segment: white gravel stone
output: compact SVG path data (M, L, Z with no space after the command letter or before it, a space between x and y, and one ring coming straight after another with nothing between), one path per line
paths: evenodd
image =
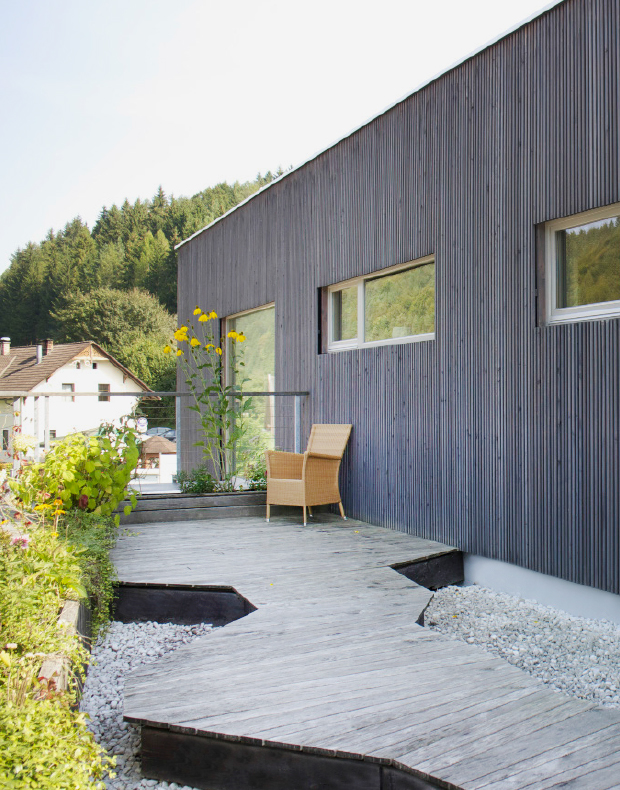
M200 624L183 626L171 624L113 622L105 639L94 647L80 707L90 716L89 727L98 741L109 753L117 757L116 777L106 779L106 787L110 790L137 790L142 787L157 790L168 790L179 786L147 779L142 776L140 768L140 727L123 721L124 674L143 664L149 663L212 630L212 625Z
M536 677L558 691L608 707L620 707L620 626L609 622L576 617L537 603L475 585L467 587L450 586L437 591L425 614L425 626L471 644L476 644Z

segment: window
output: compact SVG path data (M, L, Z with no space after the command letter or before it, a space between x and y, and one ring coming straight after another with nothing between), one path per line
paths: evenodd
M7 451L9 447L9 430L7 429L3 429L2 432L2 449L3 451Z
M50 440L54 440L57 438L57 434L56 430L52 429L50 429L49 432L49 438Z
M92 365L92 369L95 370L98 368L98 364L97 362L93 362Z
M275 391L275 306L271 304L263 307L227 317L225 326L226 332L235 331L247 337L239 349L243 353L243 390L248 391L262 391L271 392ZM250 432L263 437L267 447L273 447L273 438L275 410L273 397L256 397L253 401L252 415L250 420L252 424ZM230 381L230 373L228 369L227 376Z
M110 384L104 384L100 383L98 386L99 393L110 393ZM110 401L110 396L105 394L100 394L98 398L99 402L106 402Z
M68 392L73 393L75 390L75 385L72 383L64 383L60 385L63 392ZM74 402L76 397L72 396L63 396L62 399L63 402Z
M330 286L327 290L327 319L328 351L335 351L357 348L434 339L435 319L435 265L432 256L384 270L380 272Z
M545 249L547 296L547 319L549 323L555 323L615 316L620 316L620 203L610 206L550 222L545 225Z

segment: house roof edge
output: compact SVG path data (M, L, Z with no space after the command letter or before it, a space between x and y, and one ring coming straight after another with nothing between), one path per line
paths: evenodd
M434 82L514 33L534 20L544 15L557 6L567 2L567 0L552 0L547 5L520 21L453 63L449 66L423 82L405 95L391 103L375 115L358 125L326 147L321 149L288 170L277 178L265 185L232 208L177 244L173 249L177 250L201 234L227 217L263 192L293 173L300 169L390 111Z

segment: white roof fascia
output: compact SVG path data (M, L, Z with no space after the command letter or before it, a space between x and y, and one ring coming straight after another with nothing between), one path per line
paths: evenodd
M472 58L509 36L535 19L543 15L567 0L553 0L548 4L458 60L448 67L420 84L413 90L386 107L376 115L368 119L326 147L316 152L252 194L222 215L177 244L173 249L177 250L184 245L243 206L248 202L289 175L301 168L391 110L435 81Z

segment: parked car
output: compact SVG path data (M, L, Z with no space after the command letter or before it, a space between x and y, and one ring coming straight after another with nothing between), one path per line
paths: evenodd
M158 426L156 427L152 427L146 430L146 434L150 436L163 436L167 438L166 434L172 431L176 436L176 432L172 429L168 427L162 426Z
M163 434L162 434L164 438L169 440L172 442L176 442L176 429L169 429Z

